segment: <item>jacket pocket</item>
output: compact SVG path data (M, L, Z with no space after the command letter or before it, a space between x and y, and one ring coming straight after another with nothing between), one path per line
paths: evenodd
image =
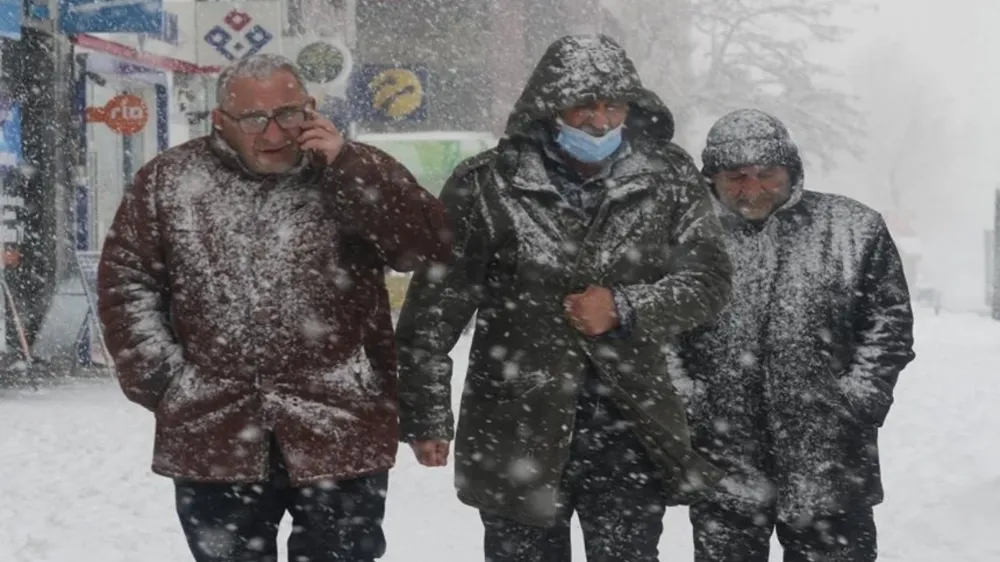
M368 356L367 351L362 345L356 354L352 359L348 368L351 376L362 394L366 396L376 396L381 394L382 390L379 384L376 372Z
M374 374L372 373L366 377L361 371L352 371L352 375L356 384L364 395L369 396L380 394L380 390L374 381Z
M188 382L194 371L194 367L186 363L173 375L160 400L157 406L156 413L157 417L169 417L168 415L171 411L175 410L177 406L176 402L183 388Z
M279 222L274 226L275 230L271 233L279 243L278 245L287 251L291 249L295 252L309 254L329 244L331 239L330 233L335 229L334 225L329 224L318 218L308 215L301 215L296 217Z
M856 407L840 387L839 378L832 370L824 370L823 373L824 382L827 389L826 393L830 398L832 404L840 415L847 420L859 426L864 425L862 417Z
M476 394L496 404L503 404L517 402L534 393L551 381L548 374L541 370L522 369L516 361L502 361L490 360L491 364L487 370L490 375L473 379L472 384Z

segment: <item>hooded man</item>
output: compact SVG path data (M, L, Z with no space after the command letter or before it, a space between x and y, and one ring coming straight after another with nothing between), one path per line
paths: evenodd
M771 534L776 527L787 561L866 562L876 559L876 541L872 507L883 499L876 437L892 402L892 391L901 370L914 358L910 301L900 258L884 221L877 212L847 197L804 190L803 162L787 130L776 118L753 109L726 114L711 130L703 153L704 173L711 181L734 269L732 300L713 324L685 334L681 355L685 374L678 379L689 408L695 449L729 473L704 500L691 507L697 562L767 562Z
M656 561L664 508L675 493L691 491L716 479L716 471L691 450L683 406L669 379L667 358L676 334L710 321L727 300L730 270L708 192L690 157L672 142L673 120L658 96L643 88L633 65L621 47L605 36L572 36L552 43L533 73L508 122L507 134L497 147L461 164L441 193L455 224L454 259L451 266L424 268L414 275L396 332L400 348L402 440L411 443L421 463L436 467L446 464L451 439L456 439L456 484L461 501L480 510L485 529L485 556L491 562L570 562L570 519L575 510L583 527L588 561ZM450 352L474 314L477 318L457 433L453 431Z

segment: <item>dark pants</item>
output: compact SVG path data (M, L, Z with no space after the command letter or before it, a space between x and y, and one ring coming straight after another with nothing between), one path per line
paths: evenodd
M657 562L658 544L663 529L662 520L666 503L666 491L660 475L629 424L623 421L620 412L606 399L600 399L588 394L580 400L570 460L561 479L564 505L559 523L550 528L532 526L484 512L480 513L485 529L484 548L486 562L571 562L570 520L574 510L580 520L588 562Z
M690 517L693 526L696 562L768 562L769 556L770 538L775 529L784 553L783 562L874 562L877 557L876 528L871 507L847 513L816 519L803 527L794 527L776 520L773 513L746 514L727 510L718 505L702 502L690 507Z
M287 510L292 516L293 528L288 544L288 561L296 562L372 562L385 552L385 539L381 528L388 477L386 472L356 479L300 488L290 487L287 473L278 454L273 453L271 479L267 482L251 484L222 484L175 481L177 511L195 562L277 562L277 536L279 523Z

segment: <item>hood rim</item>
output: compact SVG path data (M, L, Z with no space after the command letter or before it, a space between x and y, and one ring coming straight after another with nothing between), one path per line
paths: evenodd
M671 143L675 134L675 120L672 112L657 94L644 86L633 61L622 46L605 34L591 35L567 35L550 44L528 77L508 117L504 130L504 137L537 137L537 131L548 126L561 110L599 99L621 101L630 104L630 114L625 123L626 128L634 131L633 136L649 137ZM603 80L603 70L595 66L592 71L598 74L598 83L568 94L562 93L557 103L551 103L545 97L551 97L558 83L567 76L567 63L562 53L568 43L583 39L597 39L602 48L613 50L619 71L624 77L625 84L618 88L609 87Z

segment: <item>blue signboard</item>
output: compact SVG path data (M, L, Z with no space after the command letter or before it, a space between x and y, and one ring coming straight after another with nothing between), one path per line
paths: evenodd
M364 122L423 121L427 115L427 69L418 65L395 66L391 65L364 65L352 72L348 95L354 120Z
M23 17L23 7L22 0L0 0L0 37L18 40L21 38L21 28Z
M161 32L153 33L144 34L145 38L155 40L175 46L179 46L179 24L177 14L169 11L162 11L163 21Z
M165 72L144 66L131 61L112 56L99 53L92 53L87 55L87 70L100 75L127 76L133 79L142 81L149 84L166 86Z
M21 112L19 104L9 104L2 111L2 125L0 125L0 167L13 167L23 163L23 154L21 128Z
M50 19L50 12L48 2L48 0L25 0L23 13L25 18L43 21Z
M161 33L164 25L163 8L163 0L59 0L59 30L67 34L100 33Z

